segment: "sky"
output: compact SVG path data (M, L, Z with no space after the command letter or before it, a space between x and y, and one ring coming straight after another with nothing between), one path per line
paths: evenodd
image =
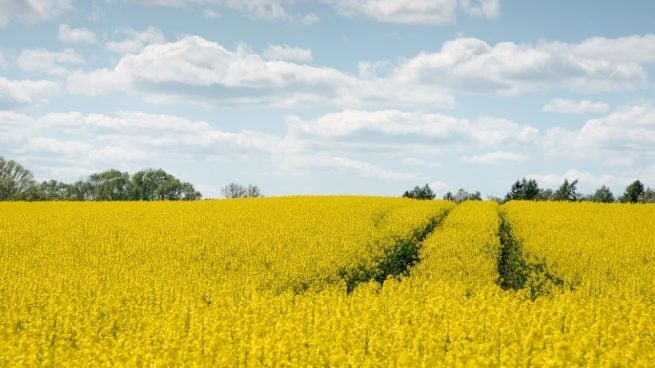
M76 181L93 173L113 168L132 173L145 168L161 168L196 187L207 198L220 198L222 187L231 182L258 185L266 196L305 194L355 194L396 196L417 185L429 184L440 195L460 188L503 197L516 179L533 178L544 188L556 188L566 179L579 179L578 189L588 193L605 184L618 194L635 179L655 187L655 1L563 0L539 1L511 0L139 0L0 0L0 156L20 162L40 180Z

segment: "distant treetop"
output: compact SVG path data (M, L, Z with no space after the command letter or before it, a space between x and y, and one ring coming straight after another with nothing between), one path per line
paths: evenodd
M134 200L141 201L164 200L194 200L199 199L203 196L190 183L182 182L177 178L161 169L148 169L137 172L133 175L114 169L92 174L88 178L69 184L53 180L36 183L31 172L12 160L7 161L0 156L0 200L20 200L33 201L56 200L79 200L113 201Z

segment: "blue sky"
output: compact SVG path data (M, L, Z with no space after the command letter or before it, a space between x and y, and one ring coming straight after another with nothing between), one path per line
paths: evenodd
M220 197L220 188L230 182L259 185L266 195L311 194L354 194L397 195L416 185L430 183L439 195L462 188L502 197L520 177L533 177L544 187L556 188L564 179L579 179L579 188L587 193L605 184L618 194L635 178L655 187L655 1L353 0L101 0L0 0L0 156L18 161L34 172L37 179L71 181L111 167L132 172L149 167L162 168L193 184L207 197Z

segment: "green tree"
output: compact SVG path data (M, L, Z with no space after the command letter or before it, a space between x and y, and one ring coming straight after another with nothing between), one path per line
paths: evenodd
M462 188L460 188L456 193L454 196L453 200L457 203L461 203L468 200L481 200L481 195L479 191L478 191L471 193L468 192Z
M200 198L201 194L195 190L191 184L184 182L182 182L176 178L173 178L162 183L155 191L156 199L161 200L195 200Z
M510 190L505 197L505 201L516 200L537 200L540 193L540 190L538 184L535 179L529 179L523 178L519 182L518 180L513 184Z
M263 194L261 192L260 188L257 186L252 185L248 185L247 189L246 190L246 196L251 198L262 197L263 197Z
M644 185L638 180L636 180L627 186L623 195L621 198L621 202L636 203L640 201L640 196L642 196L644 192Z
M655 190L650 188L646 189L645 189L643 193L640 197L640 201L644 203L655 203Z
M88 181L93 191L92 200L105 201L128 200L129 198L130 175L126 172L121 172L115 169L111 169L106 171L92 174Z
M245 186L232 182L222 188L221 192L224 197L229 199L240 198L254 198L263 196L259 187L252 185Z
M554 194L552 189L539 189L539 192L535 199L539 201L545 201L552 200Z
M90 182L86 180L81 179L76 182L70 185L68 189L67 199L72 200L83 201L92 200L95 198L95 194L94 189Z
M195 200L201 198L201 195L190 183L182 182L177 178L161 169L147 169L135 173L131 178L129 188L129 199L142 201L161 200Z
M603 185L601 187L596 190L594 194L590 197L591 201L595 202L604 203L611 203L615 201L615 197L611 191L607 186Z
M65 183L55 180L51 180L47 181L44 181L39 184L39 191L42 193L44 200L61 200L76 199L73 193L74 193L72 189L73 185Z
M6 160L0 156L0 200L10 200L21 199L21 196L31 189L35 184L32 172L31 172L13 160Z
M426 184L422 187L416 186L410 191L405 191L403 197L407 198L423 200L433 200L436 196L435 192L428 186L430 185Z
M558 190L553 193L553 200L558 201L575 201L578 199L579 195L577 191L577 187L578 179L575 180L569 183L568 179L565 179L564 183L558 188Z

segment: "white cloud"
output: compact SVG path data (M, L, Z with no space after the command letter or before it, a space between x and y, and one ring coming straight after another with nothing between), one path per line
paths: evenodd
M263 55L266 59L273 60L291 61L306 62L310 62L313 60L312 51L309 49L305 49L291 46L287 45L280 45L268 44L267 48L264 52Z
M572 54L591 61L597 58L599 62L605 61L615 63L655 63L655 34L648 34L644 35L634 35L623 37L614 38L598 37L589 38L580 43L575 44L560 42L552 42L544 43L540 46L552 53L557 54Z
M0 69L3 69L7 67L7 62L1 49L0 52Z
M0 109L12 108L23 105L36 105L43 104L48 102L48 97L59 91L59 85L54 82L43 80L10 80L0 76Z
M88 43L92 44L97 42L95 33L85 28L73 28L66 24L59 24L58 39L63 42L70 43Z
M547 155L559 156L579 158L604 159L611 159L619 156L625 159L633 159L637 157L655 157L655 106L650 102L645 102L621 106L605 117L587 120L580 129L569 129L561 127L556 127L548 130L544 136L543 144Z
M534 179L543 187L557 189L567 178L568 182L578 179L578 188L584 190L591 191L603 185L610 187L616 196L620 195L625 187L634 180L639 179L648 183L655 182L655 175L653 175L655 165L644 169L633 169L611 174L595 174L587 171L583 171L575 169L570 169L560 174L531 174L526 177Z
M414 157L408 157L402 160L403 164L411 166L424 167L438 167L442 166L438 163L428 162L424 160Z
M631 157L615 156L617 157L610 157L604 160L604 165L609 166L633 166L635 162L635 158Z
M158 152L161 156L166 156L165 151L187 153L200 151L230 154L236 152L257 153L270 153L279 152L285 148L280 139L264 133L249 131L244 131L237 133L222 131L203 121L192 121L178 116L119 111L112 116L101 114L90 114L86 115L76 112L46 114L37 120L37 124L42 127L60 130L64 129L73 134L79 134L92 137L102 143L110 143L112 147L139 147Z
M148 5L164 6L169 7L184 7L191 3L202 3L205 1L189 0L136 0L137 2ZM206 1L209 2L211 1Z
M26 126L30 124L32 120L29 116L11 111L3 110L2 92L0 92L0 144L3 148L3 150L7 150L23 141L27 135L24 132ZM2 90L0 86L0 91Z
M268 60L243 46L231 51L218 44L196 36L189 36L174 42L148 46L136 54L124 55L113 69L104 69L83 73L75 73L69 80L69 90L76 93L98 94L105 90L115 89L141 91L149 101L174 101L183 98L187 101L203 104L286 106L326 105L357 106L364 104L382 104L398 106L424 104L435 106L452 106L453 98L435 85L426 86L404 85L377 79L362 79L328 67L318 67L277 60Z
M135 147L115 146L108 146L88 152L88 156L91 160L109 163L142 161L150 156L147 153Z
M528 159L527 155L509 152L501 151L496 151L472 156L464 156L460 159L464 162L472 164L491 165L508 165L520 163L524 162Z
M291 20L293 17L289 15L283 6L282 1L270 0L252 0L248 1L236 0L208 0L208 2L217 3L238 10L255 19L274 20Z
M611 47L623 50L628 46L646 50L655 49L655 35L635 36L612 39L591 39L573 44L545 42L534 45L505 42L492 45L476 38L460 38L446 42L436 53L421 52L414 57L397 61L361 62L359 75L351 75L329 67L312 66L292 61L310 61L311 50L273 45L261 56L244 45L232 50L197 36L188 36L174 42L165 43L162 33L152 28L142 32L125 30L126 41L108 43L108 48L123 54L113 69L103 69L77 74L71 78L69 89L77 93L99 94L104 89L117 88L142 93L148 101L161 102L180 100L209 105L251 105L278 106L335 105L339 107L359 108L372 106L401 107L451 107L454 103L453 92L499 95L517 95L537 90L560 89L587 92L633 90L647 85L645 66L655 62L655 58L643 52L616 54ZM582 109L599 111L604 107L599 103L581 101L579 107L563 106L569 110ZM557 109L556 100L548 109Z
M549 103L542 107L541 111L548 112L553 112L567 114L603 113L609 109L609 105L604 102L596 102L588 100L576 101L558 98L549 102Z
M314 13L309 13L298 17L297 21L301 24L307 26L309 26L320 22L320 16Z
M164 43L162 34L153 28L143 32L132 31L126 41L110 43L107 47L125 54L113 69L103 69L80 74L73 78L71 91L82 92L88 87L92 93L100 93L103 86L141 91L149 101L185 100L203 104L234 104L275 106L334 105L341 107L385 106L400 107L412 106L449 107L455 103L452 94L457 92L499 95L516 95L536 90L559 89L587 92L630 90L647 86L645 66L655 62L655 58L643 52L616 54L611 47L622 50L631 47L648 50L655 47L655 36L650 35L608 39L592 39L573 44L546 42L533 45L505 42L492 45L476 38L460 38L446 42L437 53L422 52L411 58L399 60L394 67L391 61L361 62L359 75L351 75L329 67L315 67L290 61L270 60L265 57L309 60L308 50L273 45L263 56L252 52L245 45L232 50L197 36L185 37L175 42Z
M72 135L87 137L91 141L104 144L96 149L105 148L104 143L112 147L137 147L161 150L160 154L166 150L186 152L207 149L217 152L228 152L236 150L244 150L248 152L262 152L271 153L284 149L282 141L275 137L261 132L244 131L236 133L223 131L214 128L209 123L201 121L196 122L178 116L119 111L112 115L98 114L83 114L78 112L56 113L46 114L34 120L33 124L41 129L52 129L58 131L65 131Z
M73 50L67 49L60 52L53 52L43 49L30 49L21 51L16 61L17 66L21 69L33 73L42 73L52 75L63 75L69 72L68 67L86 63L82 56L77 53Z
M191 162L213 158L232 160L256 156L268 161L272 155L284 155L288 151L284 139L260 132L248 131L230 132L217 129L207 122L191 120L177 116L136 112L117 112L113 114L85 114L77 112L50 113L37 117L0 110L0 141L5 152L47 160L50 164L40 170L50 172L63 172L67 167L88 168L87 174L107 165L118 166L127 170L134 170L152 166L166 167L171 162ZM66 178L66 180L76 180L79 176Z
M0 0L0 26L5 26L12 21L17 21L27 23L32 23L53 18L68 10L72 9L72 0L31 0L27 1L23 0Z
M161 44L165 42L165 38L160 30L154 27L150 27L142 31L138 31L130 28L120 29L118 32L125 36L122 41L116 41L108 42L106 46L108 50L121 54L132 54L141 52L146 46L153 44Z
M130 87L130 78L124 74L115 72L116 71L105 69L99 69L90 72L78 71L71 72L68 77L67 84L68 91L72 93L82 94L92 96L101 95L107 91L118 90L125 90Z
M460 0L460 5L465 11L471 15L479 17L483 17L487 18L492 19L498 18L500 14L500 0Z
M350 174L364 177L388 180L409 181L424 180L428 178L410 173L388 170L380 166L346 157L322 154L317 155L291 155L286 157L280 167L282 171L295 174L302 174L310 172L332 172Z
M442 181L437 180L430 183L429 184L432 189L436 192L439 192L447 189L451 186L450 185Z
M206 18L210 18L217 19L221 18L221 14L218 12L212 9L205 9L204 11L203 9L203 14Z
M91 145L85 142L70 140L60 140L48 137L33 137L28 139L24 146L20 151L27 152L36 152L57 153L67 155L78 155L87 153L92 147Z
M341 112L326 114L310 121L305 121L293 116L289 117L287 123L289 136L310 139L333 140L364 140L376 142L396 142L400 140L435 145L454 145L472 142L482 146L533 142L538 137L538 130L528 125L522 125L508 120L491 118L482 118L472 121L438 113L407 112L396 110L373 111L345 110Z
M500 13L500 0L321 0L320 2L333 6L338 13L347 16L357 15L371 18L381 22L388 22L406 24L420 24L431 25L450 24L455 22L457 9L460 8L470 15L492 19L498 17ZM314 13L296 15L289 12L290 5L297 3L310 1L286 0L251 0L247 1L237 0L137 0L143 4L174 7L184 7L190 5L209 5L226 7L240 12L253 19L276 20L291 21L306 25L310 25L318 22L320 18Z
M282 4L285 1L269 0L250 0L246 1L240 0L137 0L138 2L149 5L153 5L175 7L184 7L190 5L218 5L227 7L241 12L254 19L275 20L291 20L294 18L289 15Z
M497 18L500 14L500 0L381 0L327 0L327 2L332 3L339 12L347 16L362 15L383 22L433 25L448 24L456 22L456 12L459 6L467 13L474 16L492 19Z
M403 83L419 85L439 84L452 90L475 93L514 95L540 89L557 87L585 92L593 92L635 89L646 85L646 73L642 64L655 62L655 58L639 51L620 54L611 49L626 50L630 48L650 50L655 48L655 35L648 35L598 41L593 39L576 44L543 42L536 45L518 44L511 42L504 42L492 45L475 38L460 38L444 43L440 51L433 53L423 52L416 56L405 61L391 73L390 79L397 83Z
M76 112L49 113L35 118L10 111L0 111L0 144L6 152L49 161L33 169L54 173L65 173L68 167L79 168L74 177L57 177L66 180L77 180L81 168L88 168L87 174L103 167L118 165L128 171L154 165L164 167L171 162L196 162L204 160L252 160L270 166L273 173L292 174L333 173L392 181L427 182L437 191L450 187L432 174L435 160L457 164L457 156L463 162L482 165L521 164L534 155L555 151L562 155L594 159L605 166L606 172L571 170L561 173L536 173L530 177L537 179L542 186L553 187L560 185L564 178L580 180L580 188L594 189L602 184L619 189L634 179L655 180L655 165L634 168L655 157L655 107L645 102L621 107L604 117L590 120L581 128L568 130L568 135L553 137L553 129L541 134L533 127L498 118L463 119L441 114L393 110L377 111L350 110L319 116L310 121L289 116L286 135L273 135L257 131L226 131L217 128L214 124L171 115L119 111L112 114L87 114ZM614 138L614 129L625 129L627 134ZM486 152L473 155L472 150Z
M331 1L339 12L348 16L357 15L363 15L384 22L422 24L440 24L453 23L456 17L457 0L399 0L395 1L389 0L336 0Z

